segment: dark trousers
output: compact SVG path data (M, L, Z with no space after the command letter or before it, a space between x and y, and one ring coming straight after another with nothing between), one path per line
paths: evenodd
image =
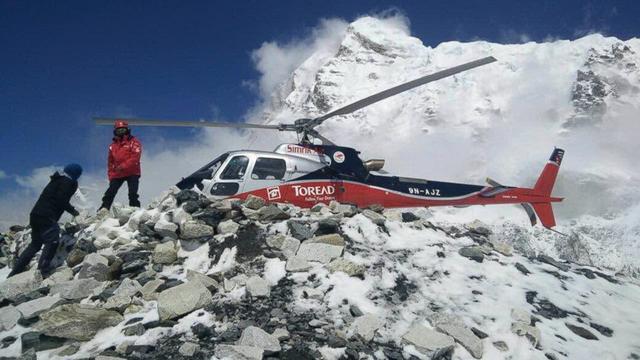
M59 242L59 234L60 230L57 221L35 215L30 215L31 237L31 242L16 260L13 268L8 277L18 274L24 271L32 259L44 244L44 248L38 262L38 269L45 273L50 271L49 265L56 253Z
M129 205L131 206L140 207L139 197L138 194L139 180L140 176L131 176L123 178L115 179L110 181L109 186L102 199L102 203L101 208L111 209L110 208L118 191L125 181L127 182L128 190Z

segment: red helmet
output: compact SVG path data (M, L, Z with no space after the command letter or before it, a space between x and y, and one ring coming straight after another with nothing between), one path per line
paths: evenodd
M116 120L114 124L114 129L123 128L128 128L128 124L127 121L123 120Z

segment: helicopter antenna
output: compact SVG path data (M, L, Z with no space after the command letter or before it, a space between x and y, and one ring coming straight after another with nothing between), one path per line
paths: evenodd
M96 125L110 125L117 120L127 120L131 125L142 126L165 126L198 127L241 128L274 130L281 131L292 131L297 133L301 138L302 143L312 143L312 138L320 139L325 145L334 145L331 141L320 134L314 129L325 121L335 116L346 115L383 100L414 88L481 66L498 61L494 57L489 56L415 79L377 93L337 109L318 117L297 119L291 124L280 123L276 125L228 122L195 121L127 118L93 117Z

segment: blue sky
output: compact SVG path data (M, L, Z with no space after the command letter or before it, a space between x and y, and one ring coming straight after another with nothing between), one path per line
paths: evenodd
M15 176L26 176L35 168L75 161L94 171L104 167L111 129L95 127L91 121L93 115L134 115L142 117L189 119L214 116L227 121L239 120L260 97L254 85L260 76L250 55L266 41L284 43L307 36L322 18L340 18L350 21L360 16L395 9L410 18L412 34L431 46L450 40L470 41L480 39L496 42L516 43L528 40L543 41L554 38L573 39L591 32L599 32L624 39L638 36L640 3L636 1L530 1L418 1L398 2L376 1L258 1L215 2L210 1L1 1L0 6L0 111L0 192L16 187ZM195 136L192 129L135 129L140 138L159 137L188 140Z

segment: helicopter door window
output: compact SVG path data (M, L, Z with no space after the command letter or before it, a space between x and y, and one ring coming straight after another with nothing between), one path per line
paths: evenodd
M237 193L239 189L239 184L235 182L219 182L214 184L213 185L210 191L211 195L218 196L229 196L233 195Z
M234 156L229 162L221 174L219 179L228 180L239 180L243 178L248 166L249 162L249 158L245 156Z
M282 159L261 157L256 160L251 176L252 180L280 180L284 178L286 171L286 162Z

